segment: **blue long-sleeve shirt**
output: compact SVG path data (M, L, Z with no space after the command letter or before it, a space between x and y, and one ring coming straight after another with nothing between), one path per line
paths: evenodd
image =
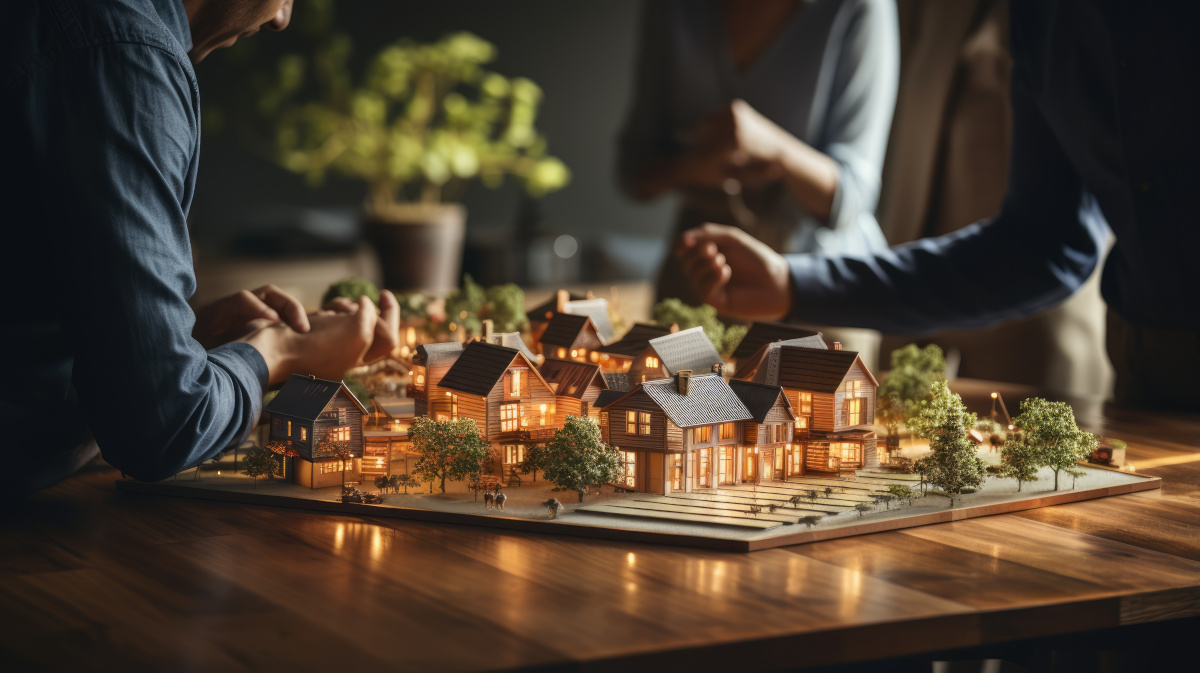
M106 460L136 478L159 479L202 461L246 437L259 415L268 372L262 356L248 343L231 343L206 352L191 335L195 316L187 302L196 289L186 220L196 179L200 144L199 89L187 52L192 47L188 22L180 0L6 0L0 7L0 160L7 167L0 188L4 225L0 284L6 295L0 351L7 380L0 388L0 416L7 433L0 454L25 466L25 487L39 487L56 478L37 469L92 434Z
M1012 81L1013 135L1008 192L997 216L946 236L913 242L870 257L799 255L788 257L797 295L792 317L814 323L853 326L908 333L947 328L977 328L1040 311L1066 298L1086 280L1103 254L1110 225L1116 240L1103 269L1102 292L1111 309L1130 323L1161 329L1194 331L1200 328L1200 277L1193 268L1200 249L1200 212L1193 192L1200 183L1200 133L1196 120L1200 43L1193 35L1198 12L1196 3L1175 3L1168 7L1083 0L1014 0L1010 3L1014 65Z

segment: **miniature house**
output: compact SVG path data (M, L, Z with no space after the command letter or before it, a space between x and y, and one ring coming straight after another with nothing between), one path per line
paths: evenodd
M745 380L753 380L762 364L768 361L773 353L777 354L779 348L783 346L796 346L820 349L827 349L828 347L821 333L817 332L813 335L764 343L749 355L736 359L734 378ZM742 350L740 344L738 350Z
M614 373L627 372L635 358L649 347L651 339L664 336L670 333L671 328L639 323L634 325L619 341L611 342L598 349L600 354L600 367L607 373Z
M539 370L545 380L555 392L557 402L556 425L563 426L568 415L599 419L599 411L593 406L603 391L608 390L608 386L599 366L567 360L547 359Z
M729 382L731 388L753 417L744 423L743 435L746 447L743 468L742 481L760 483L765 480L783 480L787 452L801 452L799 445L793 443L795 417L782 387L734 379ZM798 461L798 455L793 458Z
M729 362L737 372L742 371L750 362L754 361L757 354L766 344L801 339L809 339L808 343L800 343L795 345L806 345L812 347L825 347L821 333L789 324L774 322L754 322L749 325L746 333L732 353ZM819 341L821 345L815 345ZM818 338L813 341L812 337Z
M570 293L565 290L560 290L547 301L528 311L526 315L530 325L530 333L533 343L538 343L543 332L552 318L559 313L565 313L567 305L571 302L586 300L586 296Z
M601 425L607 429L607 442L620 452L625 468L622 486L639 491L655 493L685 492L739 482L743 479L746 456L743 444L743 421L753 419L752 415L727 382L718 374L693 375L684 369L671 378L648 380L620 398L605 405L601 412Z
M493 445L495 472L508 482L515 479L514 471L524 460L525 447L532 441L547 441L562 424L558 421L556 394L527 356L518 349L499 346L476 340L467 344L446 372L426 392L430 416L436 420L474 418L484 440Z
M456 342L425 344L417 347L412 363L411 382L408 388L408 396L414 399L414 416L426 416L435 420L449 417L449 402L436 394L431 394L430 391L436 391L437 385L463 352L463 344Z
M878 383L856 352L843 350L835 341L833 350L786 345L773 348L755 373L754 382L782 387L795 417L793 451L782 461L783 476L826 473L837 474L840 470L877 466L876 437L873 427Z
M264 410L270 417L268 448L285 456L284 476L294 483L312 488L319 488L360 482L363 444L363 417L369 412L342 382L319 379L311 376L292 375Z
M541 355L547 358L597 363L600 355L598 349L604 346L604 342L599 336L596 326L589 316L558 313L548 324L542 334L538 345Z
M633 361L628 371L630 385L671 377L682 370L689 370L696 374L713 373L723 367L723 361L700 326L650 339L649 344Z

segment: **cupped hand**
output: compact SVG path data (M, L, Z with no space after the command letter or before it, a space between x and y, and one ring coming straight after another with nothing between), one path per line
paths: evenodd
M792 291L789 268L785 259L765 244L738 228L713 224L706 224L684 232L677 241L674 253L681 261L685 277L700 297L723 315L749 320L776 320L788 315L792 306Z
M265 285L254 290L243 290L225 297L197 310L193 336L206 350L244 337L266 326L281 322L297 332L304 333L310 330L309 320L300 302L274 285Z
M370 347L363 359L365 363L371 363L388 356L400 343L399 329L400 309L398 301L391 291L383 290L380 294L379 314L375 324L373 339ZM325 304L323 311L347 314L353 314L360 310L360 304L343 297L338 297Z

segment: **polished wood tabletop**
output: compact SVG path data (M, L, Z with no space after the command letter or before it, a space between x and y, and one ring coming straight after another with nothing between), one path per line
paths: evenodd
M611 542L117 492L113 470L95 467L27 500L8 505L0 516L0 668L267 670L347 669L466 670L539 667L568 670L766 669L871 660L1200 615L1200 418L1121 410L1075 400L1083 425L1129 442L1128 463L1164 480L1161 490L1016 513L744 554ZM989 384L961 380L954 385L977 411L985 409ZM1011 406L1025 392L1001 387Z

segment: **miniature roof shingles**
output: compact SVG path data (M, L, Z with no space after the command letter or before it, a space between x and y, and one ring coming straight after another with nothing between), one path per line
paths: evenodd
M714 365L722 365L723 361L701 327L696 327L652 339L649 343L668 372L673 375L682 370L690 370L697 374L712 372Z
M564 313L575 315L585 315L590 317L600 339L604 343L608 343L614 340L615 336L614 330L609 313L608 300L601 298L590 299L570 300L564 305Z
M740 361L753 355L764 345L772 342L816 336L820 337L822 333L783 323L771 322L754 322L749 327L745 335L734 351L732 357Z
M793 346L780 347L777 356L773 354L768 364L761 368L754 378L756 382L822 393L834 393L857 360L868 378L877 385L873 376L861 362L856 351L822 349Z
M527 311L526 316L532 322L546 321L553 317L557 313L558 301L558 297L556 293L550 297L547 301ZM569 295L569 301L574 301L585 300L584 296L573 293Z
M573 345L585 329L590 326L593 332L597 331L595 326L588 315L574 315L566 313L558 313L550 321L540 340L544 344L563 347L569 347Z
M751 414L726 381L718 374L690 376L687 395L679 394L675 378L654 380L642 383L641 387L678 427L683 428L752 419Z
M463 345L458 342L424 344L417 347L413 360L414 364L430 367L453 363L463 352Z
M599 352L629 357L635 357L642 353L649 345L650 340L670 333L671 328L639 323L634 325L620 340L609 344L599 349Z
M610 372L603 375L609 389L614 390L627 392L632 390L633 386L628 372Z
M440 387L481 396L488 395L516 357L521 355L519 350L491 344L480 341L472 341L466 345L458 359L438 384Z
M601 373L598 365L565 360L548 359L538 370L549 384L558 384L555 390L556 395L582 398L589 385L598 380L602 389L608 389L608 385Z
M306 420L315 420L340 390L345 389L346 394L364 414L370 413L341 381L332 381L297 374L293 374L267 406L265 411L269 413L283 415Z
M624 396L629 392L624 390L614 390L610 389L601 391L593 405L595 408L604 408Z
M748 358L738 360L736 378L747 380L760 380L757 376L757 372L769 358L772 352L777 352L782 346L799 346L820 349L829 349L823 338L822 333L818 332L815 335L792 339L765 343Z
M756 423L763 423L767 415L775 406L783 392L781 387L734 379L729 382L730 387L747 408ZM785 396L782 397L791 417L791 408Z

